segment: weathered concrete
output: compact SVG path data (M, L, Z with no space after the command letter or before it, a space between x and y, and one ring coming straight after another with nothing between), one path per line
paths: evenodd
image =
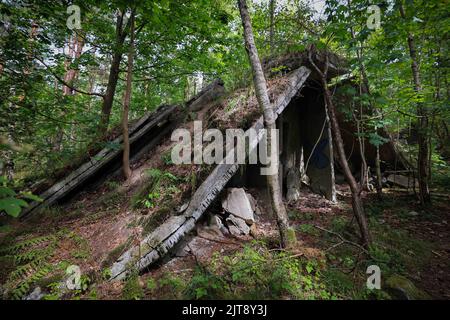
M286 188L287 186L286 200L289 202L293 201L297 201L300 197L300 178L299 171L297 168L293 167L289 169L289 170L286 177Z
M175 216L171 218L141 241L139 245L133 247L126 251L113 265L111 269L111 280L118 280L123 279L133 270L141 271L162 257L177 244L190 232L194 229L197 222L239 168L238 164L228 164L222 163L217 166L196 191L183 215ZM277 97L274 103L274 107L277 115L282 113L291 100L304 84L310 73L307 68L301 67L290 75L287 79L289 83L286 90ZM251 127L257 132L255 139L249 142L250 151L254 150L257 146L262 136L259 132L264 128L263 119L261 116Z
M187 107L192 111L198 111L206 107L210 106L210 103L215 101L225 94L224 82L220 79L217 79L205 87L196 95L186 103Z
M418 188L419 188L419 184L417 179L414 179L411 177L396 174L392 174L387 177L387 181L407 189L412 189L413 187Z
M20 218L25 218L40 208L54 204L75 190L79 189L85 185L87 181L91 180L97 175L104 171L111 172L111 162L116 161L121 161L120 156L122 152L122 136L121 135L110 143L114 145L119 145L119 148L105 148L99 152L89 160L39 196L44 201L31 203L22 214ZM130 128L130 142L131 152L134 154L144 151L148 151L148 148L161 140L168 130L160 124L166 123L178 106L161 106L156 112L146 115ZM147 141L142 145L137 146L140 139L155 130L155 135L151 140L153 141ZM138 147L139 151L135 150Z
M333 192L331 168L330 161L333 161L333 157L330 153L329 144L331 139L328 135L327 125L325 121L326 115L322 92L315 88L305 88L302 92L302 97L292 103L299 108L299 122L301 134L301 139L304 155L304 161L306 172L310 182L311 189L316 193L324 195L330 201L333 197Z

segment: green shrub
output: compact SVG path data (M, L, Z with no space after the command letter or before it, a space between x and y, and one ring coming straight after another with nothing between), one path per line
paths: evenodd
M140 300L144 297L144 293L143 289L140 285L139 282L139 278L138 274L133 274L129 276L129 277L126 281L122 291L122 299L127 300Z
M190 299L279 299L285 298L302 299L331 299L331 294L326 291L322 280L319 266L317 262L300 258L288 252L276 252L268 250L262 243L256 243L246 246L240 251L230 256L224 256L214 255L208 267L198 268L188 286L187 295Z

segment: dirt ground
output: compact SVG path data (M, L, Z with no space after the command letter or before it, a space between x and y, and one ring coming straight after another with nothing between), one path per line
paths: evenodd
M388 193L384 196L391 201L387 207L383 209L377 218L380 223L396 230L405 230L410 237L430 244L430 254L414 257L419 263L406 267L404 274L409 279L420 289L430 295L434 299L450 299L450 277L448 273L450 265L450 236L448 225L450 210L450 205L446 198L436 198L433 207L426 210L421 209L414 200L413 196L402 192L392 192L384 190ZM278 231L274 219L266 215L257 216L255 237L236 237L220 235L206 226L199 226L196 233L192 237L183 247L172 254L171 258L153 267L140 277L139 281L143 287L149 279L158 280L169 274L189 278L198 265L207 265L215 252L221 255L231 255L256 238L273 241L273 246L277 247ZM298 216L290 215L291 224L298 229L302 224L315 225L327 230L333 230L333 220L337 217L345 217L351 222L350 195L346 186L338 186L339 202L334 204L320 196L303 189L300 201L286 205L290 212L300 212ZM323 233L317 233L312 234L297 232L298 246L294 251L308 258L315 259L325 257L329 251L340 240L332 237L331 241L323 241ZM121 287L116 285L115 289L111 286L106 286L102 298L120 297ZM168 298L168 292L146 293L146 299ZM261 193L256 190L248 190L258 201L258 206L265 207L261 200ZM365 195L366 205L377 201L374 194ZM171 297L169 292L169 298L183 298L177 295Z
M108 193L108 187L104 186L95 191L82 194L78 199L62 209L59 213L63 218L52 218L38 225L17 223L13 226L13 231L21 230L16 240L25 237L39 236L60 230L69 230L75 234L77 238L71 237L64 238L58 243L50 261L54 263L65 260L80 265L83 272L94 275L92 281L96 282L96 299L121 299L124 284L119 282L112 283L102 280L100 276L110 252L129 239L136 242L141 230L133 226L136 216L128 208L127 194L113 198L105 197ZM407 252L414 263L410 266L406 265L402 273L419 288L435 299L450 299L450 234L448 224L450 220L450 198L445 196L434 197L433 207L423 209L417 204L412 195L402 191L392 191L386 190L385 199L382 203L372 194L365 195L366 212L371 218L376 230L387 227L391 230L403 230L410 238L428 244L426 252ZM255 197L262 212L256 219L256 227L253 231L253 236L239 237L225 236L212 230L206 225L200 225L190 239L168 258L153 266L138 278L143 288L150 278L157 280L168 274L181 275L188 279L198 265L207 265L214 253L229 255L241 249L255 239L271 242L271 246L276 248L278 244L278 232L276 224L268 209L264 194L257 190L246 190ZM319 227L325 230L333 230L335 222L344 219L348 227L352 222L352 214L350 205L350 195L346 186L338 186L338 202L334 204L320 196L312 193L304 187L299 201L287 204L291 225L297 229L298 244L295 251L307 258L315 259L326 257L332 251L339 255L344 246L337 245L339 239L318 229L313 232L311 226ZM147 293L145 299L159 299L161 293ZM357 241L357 235L343 232L344 237ZM2 241L13 233L0 234ZM79 255L80 248L85 248L86 255ZM183 298L178 295L172 298ZM335 263L328 258L330 264ZM66 212L72 213L65 217Z

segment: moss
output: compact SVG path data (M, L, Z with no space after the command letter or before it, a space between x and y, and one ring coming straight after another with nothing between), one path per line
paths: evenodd
M171 214L171 209L169 206L165 206L163 207L152 214L144 221L143 226L142 235L145 236L156 229L157 227L167 220L167 219Z
M125 198L125 194L124 193L114 190L107 193L101 197L96 201L95 202L96 205L100 205L110 207L114 206L118 204Z
M426 300L431 299L429 295L416 287L411 281L404 277L399 275L393 275L387 279L385 284L386 290L394 299L420 300Z
M152 193L153 192L159 187L161 178L159 175L148 176L148 174L144 182L140 188L132 195L131 200L132 207L135 209L141 208L142 206L142 199L146 198L148 194Z
M195 172L192 172L191 175L190 180L191 194L192 196L195 192L197 185L197 176Z
M350 295L355 288L353 280L350 275L338 270L329 269L324 272L324 278L328 288L334 292L338 292L346 296Z
M289 247L294 247L296 245L297 241L295 230L296 229L290 228L288 228L286 233L287 245Z
M106 268L111 266L122 254L130 245L132 241L131 237L127 239L127 241L118 246L111 251L102 263L102 268Z

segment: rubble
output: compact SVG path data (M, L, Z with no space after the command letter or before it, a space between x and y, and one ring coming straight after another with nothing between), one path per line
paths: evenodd
M250 232L250 228L244 220L239 218L232 215L231 215L226 219L227 225L227 226L231 234L237 236L244 235L248 235Z
M227 196L222 202L222 206L225 211L230 214L245 221L248 225L252 225L255 221L254 216L254 211L252 207L251 203L244 189L240 188L230 188L228 191Z

